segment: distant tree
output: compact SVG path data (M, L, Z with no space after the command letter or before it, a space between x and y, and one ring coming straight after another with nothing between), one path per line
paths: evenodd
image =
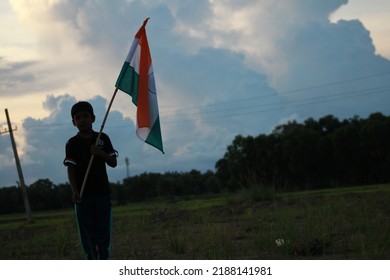
M380 113L370 114L368 119L363 123L360 133L361 145L361 149L365 156L364 166L367 177L367 181L372 182L384 182L390 180L390 172L389 174L390 166L390 118Z
M286 189L305 188L315 188L386 182L390 182L390 176L388 171L390 167L390 118L380 113L374 113L364 120L356 116L350 119L340 121L332 115L328 115L317 120L310 118L301 123L294 121L276 127L269 136L262 134L256 137L238 135L228 147L222 159L217 161L215 166L218 179L232 191L240 186L256 183L263 185L271 185L275 187Z
M6 187L0 188L0 214L6 214L13 213L24 212L24 206L20 189L15 186L11 186L13 187Z
M216 175L211 171L207 171L205 175L204 188L204 193L208 193L213 194L221 192L222 188L222 185L220 181Z
M364 170L362 170L363 164L362 152L360 148L360 140L359 133L361 121L356 117L349 121L345 121L343 125L332 133L332 141L334 152L335 177L339 184L344 185L360 183L358 177L359 177L363 174Z
M56 194L56 198L57 202L56 206L61 209L69 208L73 206L72 197L72 192L69 183L64 183L66 184L60 184L56 186L54 186L53 190Z
M48 179L39 179L28 187L28 191L30 200L31 208L34 210L40 210L55 209L58 205L56 200L56 196L54 191L54 184Z

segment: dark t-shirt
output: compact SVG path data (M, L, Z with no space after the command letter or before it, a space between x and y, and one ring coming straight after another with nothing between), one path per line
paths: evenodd
M71 165L75 165L77 187L80 193L84 178L91 156L90 147L95 144L98 134L97 132L93 132L92 138L83 138L78 134L68 140L65 147L66 155L64 162L65 166ZM100 195L109 194L110 190L105 161L97 156L95 156L88 176L83 195L94 194ZM97 146L101 148L110 156L116 156L117 152L115 151L109 138L106 134L102 133Z

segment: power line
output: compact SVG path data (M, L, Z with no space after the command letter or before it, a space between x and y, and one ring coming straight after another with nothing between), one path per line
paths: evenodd
M211 103L201 106L192 106L183 108L167 110L160 110L160 115L164 119L163 123L172 123L188 121L186 118L193 116L203 117L207 115L209 119L214 119L234 117L245 115L281 110L286 109L290 106L300 107L320 103L373 95L385 93L390 90L390 85L342 92L334 93L328 93L327 95L307 96L297 99L283 100L272 102L256 104L255 102L260 101L265 98L272 97L278 97L313 89L325 88L330 86L365 80L390 74L390 72L378 74L346 80L334 82L318 85L268 94L225 101L216 103ZM45 128L48 126L61 128L70 124L67 121L62 123L52 123L43 125L39 124L29 125L29 128ZM121 127L126 125L112 125L123 121L123 119L109 119L110 128ZM234 104L235 106L222 108L220 106ZM249 105L244 102L252 101Z
M226 114L223 114L207 117L208 120L223 119L242 116L262 113L274 111L284 110L289 108L292 106L297 107L301 107L321 103L340 100L371 95L386 93L386 92L390 93L390 88L380 90L366 93L360 93L349 96L338 96L334 95L329 97L313 98L313 100L298 100L288 101L272 104L275 105L279 105L274 107L266 108L259 110L246 111L233 114L230 114L232 110ZM184 119L180 120L165 120L164 123L173 123L187 121L187 120ZM237 108L241 110L244 108Z
M217 112L226 114L220 114L208 116L207 120L225 119L243 116L268 112L288 109L292 106L297 107L302 107L322 103L340 100L362 97L373 95L386 93L390 93L390 86L385 87L381 87L367 92L364 90L355 91L347 96L340 96L336 94L325 96L320 96L308 98L297 100L293 100L280 102L276 102L272 104L265 104L268 105L273 105L274 107L265 108L258 110L259 106L241 107L235 109L241 111L245 109L245 111L232 114L233 108L228 109L230 110L221 110ZM162 121L165 124L185 122L189 121L183 117L192 115L202 117L207 113L216 113L216 111L212 112L211 111L207 112L201 112L195 113L183 114L181 118L170 119L166 119ZM120 124L122 125L116 125L110 127L113 128L125 127L126 125ZM255 108L257 110L246 110L251 108Z
M370 79L382 76L390 75L390 72L383 72L385 73L380 73L367 76L363 76L351 79L343 80L316 85L310 86L294 89L277 92L277 91L271 93L260 95L243 98L207 104L199 106L191 106L178 109L175 108L171 109L165 109L165 112L174 111L174 112L181 111L186 111L192 109L196 109L215 106L226 104L242 102L271 97L274 97L278 95L286 95L295 93L309 90L323 88L336 85L344 84L352 82L361 81ZM163 107L161 111L162 113L164 108Z
M163 120L162 122L166 124L182 122L187 122L189 117L193 116L198 117L207 117L208 120L214 120L224 118L230 118L275 111L289 109L291 106L300 107L316 104L348 99L368 96L386 93L390 93L390 84L389 86L353 91L341 94L331 94L324 96L312 96L294 100L277 101L277 102L262 104L254 104L243 106L234 107L222 109L176 114L162 115ZM69 123L50 123L52 124L30 125L29 128L40 129L47 129L47 125L61 129L65 126L69 126ZM110 128L114 128L125 127L126 125L121 124L115 125L115 123L122 123L124 119L117 119L115 120L110 120ZM254 109L256 110L249 110Z
M386 85L386 86L374 88L357 90L348 92L331 94L319 96L311 96L293 100L277 101L278 102L255 104L251 104L243 106L238 106L226 108L211 110L188 112L180 114L180 113L176 114L172 114L164 115L165 118L174 117L178 117L185 116L210 114L228 111L237 111L255 108L273 106L277 106L287 104L292 104L303 101L317 100L317 99L325 101L331 97L338 97L331 100L346 99L351 98L357 96L362 96L380 93L382 93L385 91L390 90L390 85Z

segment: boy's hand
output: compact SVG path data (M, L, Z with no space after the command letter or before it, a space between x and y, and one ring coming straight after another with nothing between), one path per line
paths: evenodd
M79 203L81 202L81 198L79 192L77 191L75 192L73 192L72 199L73 202L75 203Z
M96 145L91 145L90 151L94 156L98 156L104 160L108 165L112 167L116 167L117 163L116 158L108 155L108 154L99 147L95 146Z
M93 155L103 157L103 158L107 156L107 154L99 147L95 145L91 145L90 150L90 151Z

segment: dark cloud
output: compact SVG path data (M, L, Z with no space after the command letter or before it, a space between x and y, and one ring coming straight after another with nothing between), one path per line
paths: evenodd
M357 20L331 23L328 17L348 0L314 1L299 0L285 1L224 1L222 6L220 1L94 1L81 0L77 1L60 1L51 5L44 22L53 22L53 26L63 25L68 37L53 37L53 41L47 41L47 48L72 41L81 52L74 55L83 58L74 66L69 61L60 82L72 79L70 73L80 65L88 64L93 72L82 72L91 76L94 84L101 84L100 91L87 92L98 116L94 127L98 131L109 97L94 96L111 89L135 34L145 18L150 17L147 30L157 85L165 155L136 138L134 123L127 115L134 115L135 107L122 92L109 116L105 129L120 154L118 167L109 171L112 182L120 180L126 175L125 158L130 157L130 173L177 171L212 169L236 135L256 135L270 132L279 122L295 118L321 117L330 113L340 118L363 116L378 111L388 115L390 62L377 54L368 30ZM76 100L77 92L64 95L48 95L42 106L50 115L42 119L26 118L22 126L27 146L22 161L28 180L48 177L57 182L66 181L66 174L62 165L65 141L76 132L70 121L70 108ZM20 91L28 85L42 82L36 71L27 71L32 62L0 69L0 86L10 88L13 83L18 83ZM0 171L0 185L16 181L8 175L13 168L9 148L3 148L7 140L1 136L1 157L5 160ZM84 54L89 54L83 64ZM49 28L43 31L52 34Z
M10 185L16 185L16 181L19 181L12 148L9 133L5 133L0 135L0 175L1 180L0 187ZM0 127L3 133L7 126L3 123L1 122ZM16 134L16 131L13 133Z
M303 89L287 96L291 100L302 100L307 102L316 98L319 102L301 109L297 108L296 111L305 117L318 116L331 113L343 117L358 115L365 116L375 111L390 112L386 107L389 98L386 92L390 86L388 79L390 72L390 62L382 57L375 54L375 49L368 31L364 27L360 21L340 21L334 24L330 23L312 23L296 31L284 45L283 52L288 56L288 71L278 78L280 90ZM320 102L322 100L329 100L332 102Z
M50 6L50 10L51 19L59 24L66 26L70 29L73 36L72 40L77 40L83 46L98 50L105 55L109 55L110 59L125 59L120 54L126 55L125 46L130 46L136 32L146 18L150 17L154 27L148 32L153 39L161 47L165 42L169 42L169 34L174 22L173 18L170 11L166 5L148 5L141 1L128 1L124 0L112 1L99 1L99 2L83 0L77 1L61 1ZM115 55L111 57L110 53ZM100 58L105 59L103 55Z
M294 1L294 5L298 11L311 21L320 21L324 20L328 21L330 14L339 9L342 5L346 5L348 2L348 0L329 0L325 1L319 0L314 0L309 1L303 0Z
M12 95L16 92L20 93L20 95L28 94L32 83L38 82L35 74L31 70L32 66L37 65L37 62L33 61L15 62L9 62L4 58L0 58L0 88L2 91L2 96L8 96Z
M193 25L197 25L202 24L205 20L206 19L211 17L213 13L211 9L211 7L209 1L205 0L200 0L196 1L182 1L178 2L178 10L176 14L177 19L184 21Z

